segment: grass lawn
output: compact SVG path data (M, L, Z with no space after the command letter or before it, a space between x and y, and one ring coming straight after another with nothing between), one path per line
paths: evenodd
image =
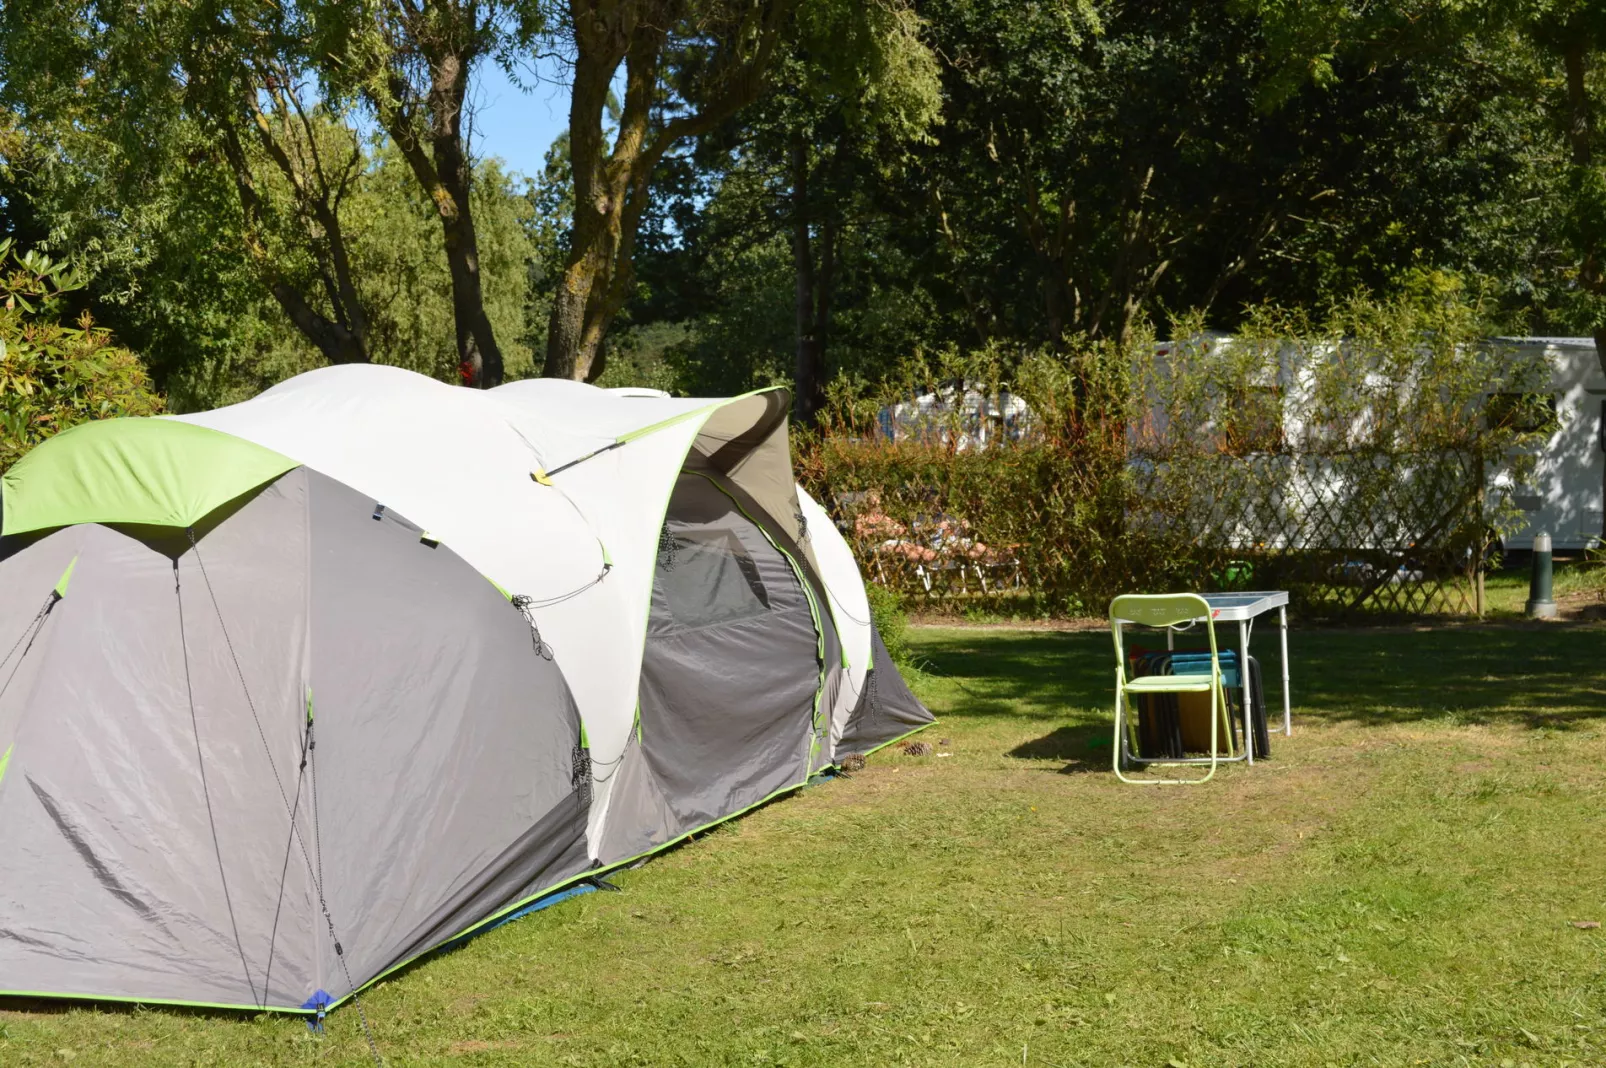
M1553 574L1553 596L1563 608L1599 608L1606 597L1606 570L1599 566L1572 562L1556 563ZM1491 619L1524 617L1530 587L1531 569L1527 567L1513 567L1488 574L1485 585L1487 608Z
M617 880L626 892L584 896L498 930L385 983L363 1000L380 1047L392 1063L543 1065L1188 1065L1606 1065L1606 928L1579 929L1571 921L1606 920L1606 656L1606 626L1496 626L1294 633L1296 736L1273 738L1275 760L1251 769L1228 767L1204 788L1123 787L1108 771L1110 643L1106 633L937 629L912 632L931 673L917 685L943 721L924 735L950 756L877 755L866 770L774 804ZM0 1007L0 1064L369 1064L354 1010L337 1011L320 1038L295 1019Z

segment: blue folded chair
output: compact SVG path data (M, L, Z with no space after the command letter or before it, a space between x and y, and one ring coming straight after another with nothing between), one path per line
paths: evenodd
M1252 727L1247 733L1253 736L1256 760L1270 757L1269 733L1259 664L1255 657L1249 657L1249 672L1251 713L1247 718ZM1148 654L1154 673L1178 675L1208 675L1211 670L1211 655L1209 651L1182 650ZM1223 683L1229 695L1229 704L1242 716L1242 680L1236 650L1221 650L1216 655Z

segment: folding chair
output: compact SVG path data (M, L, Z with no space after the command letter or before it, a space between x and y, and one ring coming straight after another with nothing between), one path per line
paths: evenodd
M1231 727L1226 721L1226 694L1211 614L1207 602L1197 594L1168 594L1164 595L1123 595L1111 601L1110 618L1117 662L1116 679L1114 770L1123 782L1154 785L1199 784L1211 780L1221 760L1217 742L1225 736L1229 760L1234 760ZM1153 760L1135 755L1132 745L1132 708L1130 697L1202 692L1210 693L1209 757ZM1208 674L1147 675L1128 680L1122 634L1124 622L1153 627L1169 627L1204 619L1210 646ZM1123 771L1139 765L1156 768L1209 764L1209 771L1200 778L1181 779L1177 778L1140 779L1127 776Z

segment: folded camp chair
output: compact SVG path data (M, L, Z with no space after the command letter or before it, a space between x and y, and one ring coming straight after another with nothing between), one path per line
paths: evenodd
M1226 696L1211 614L1207 602L1196 594L1170 594L1162 595L1123 595L1111 601L1110 618L1117 662L1116 679L1114 768L1121 781L1140 784L1197 784L1211 780L1222 758L1218 750L1218 741L1224 737L1229 751L1226 759L1232 759L1231 729L1226 720ZM1131 743L1131 695L1144 696L1208 691L1211 697L1209 757L1151 760L1134 755ZM1129 679L1122 639L1123 624L1127 622L1158 628L1196 621L1204 618L1210 646L1209 674L1150 675ZM1135 779L1124 774L1124 769L1139 764L1151 767L1171 767L1208 764L1209 771L1200 778Z

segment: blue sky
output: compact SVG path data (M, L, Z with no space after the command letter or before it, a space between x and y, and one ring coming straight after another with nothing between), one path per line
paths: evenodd
M570 90L562 71L555 63L543 62L536 69L535 75L525 74L520 80L534 85L528 90L521 88L495 62L484 62L475 69L471 92L474 108L471 149L478 155L500 157L509 169L533 178L541 174L546 153L552 141L567 128Z

